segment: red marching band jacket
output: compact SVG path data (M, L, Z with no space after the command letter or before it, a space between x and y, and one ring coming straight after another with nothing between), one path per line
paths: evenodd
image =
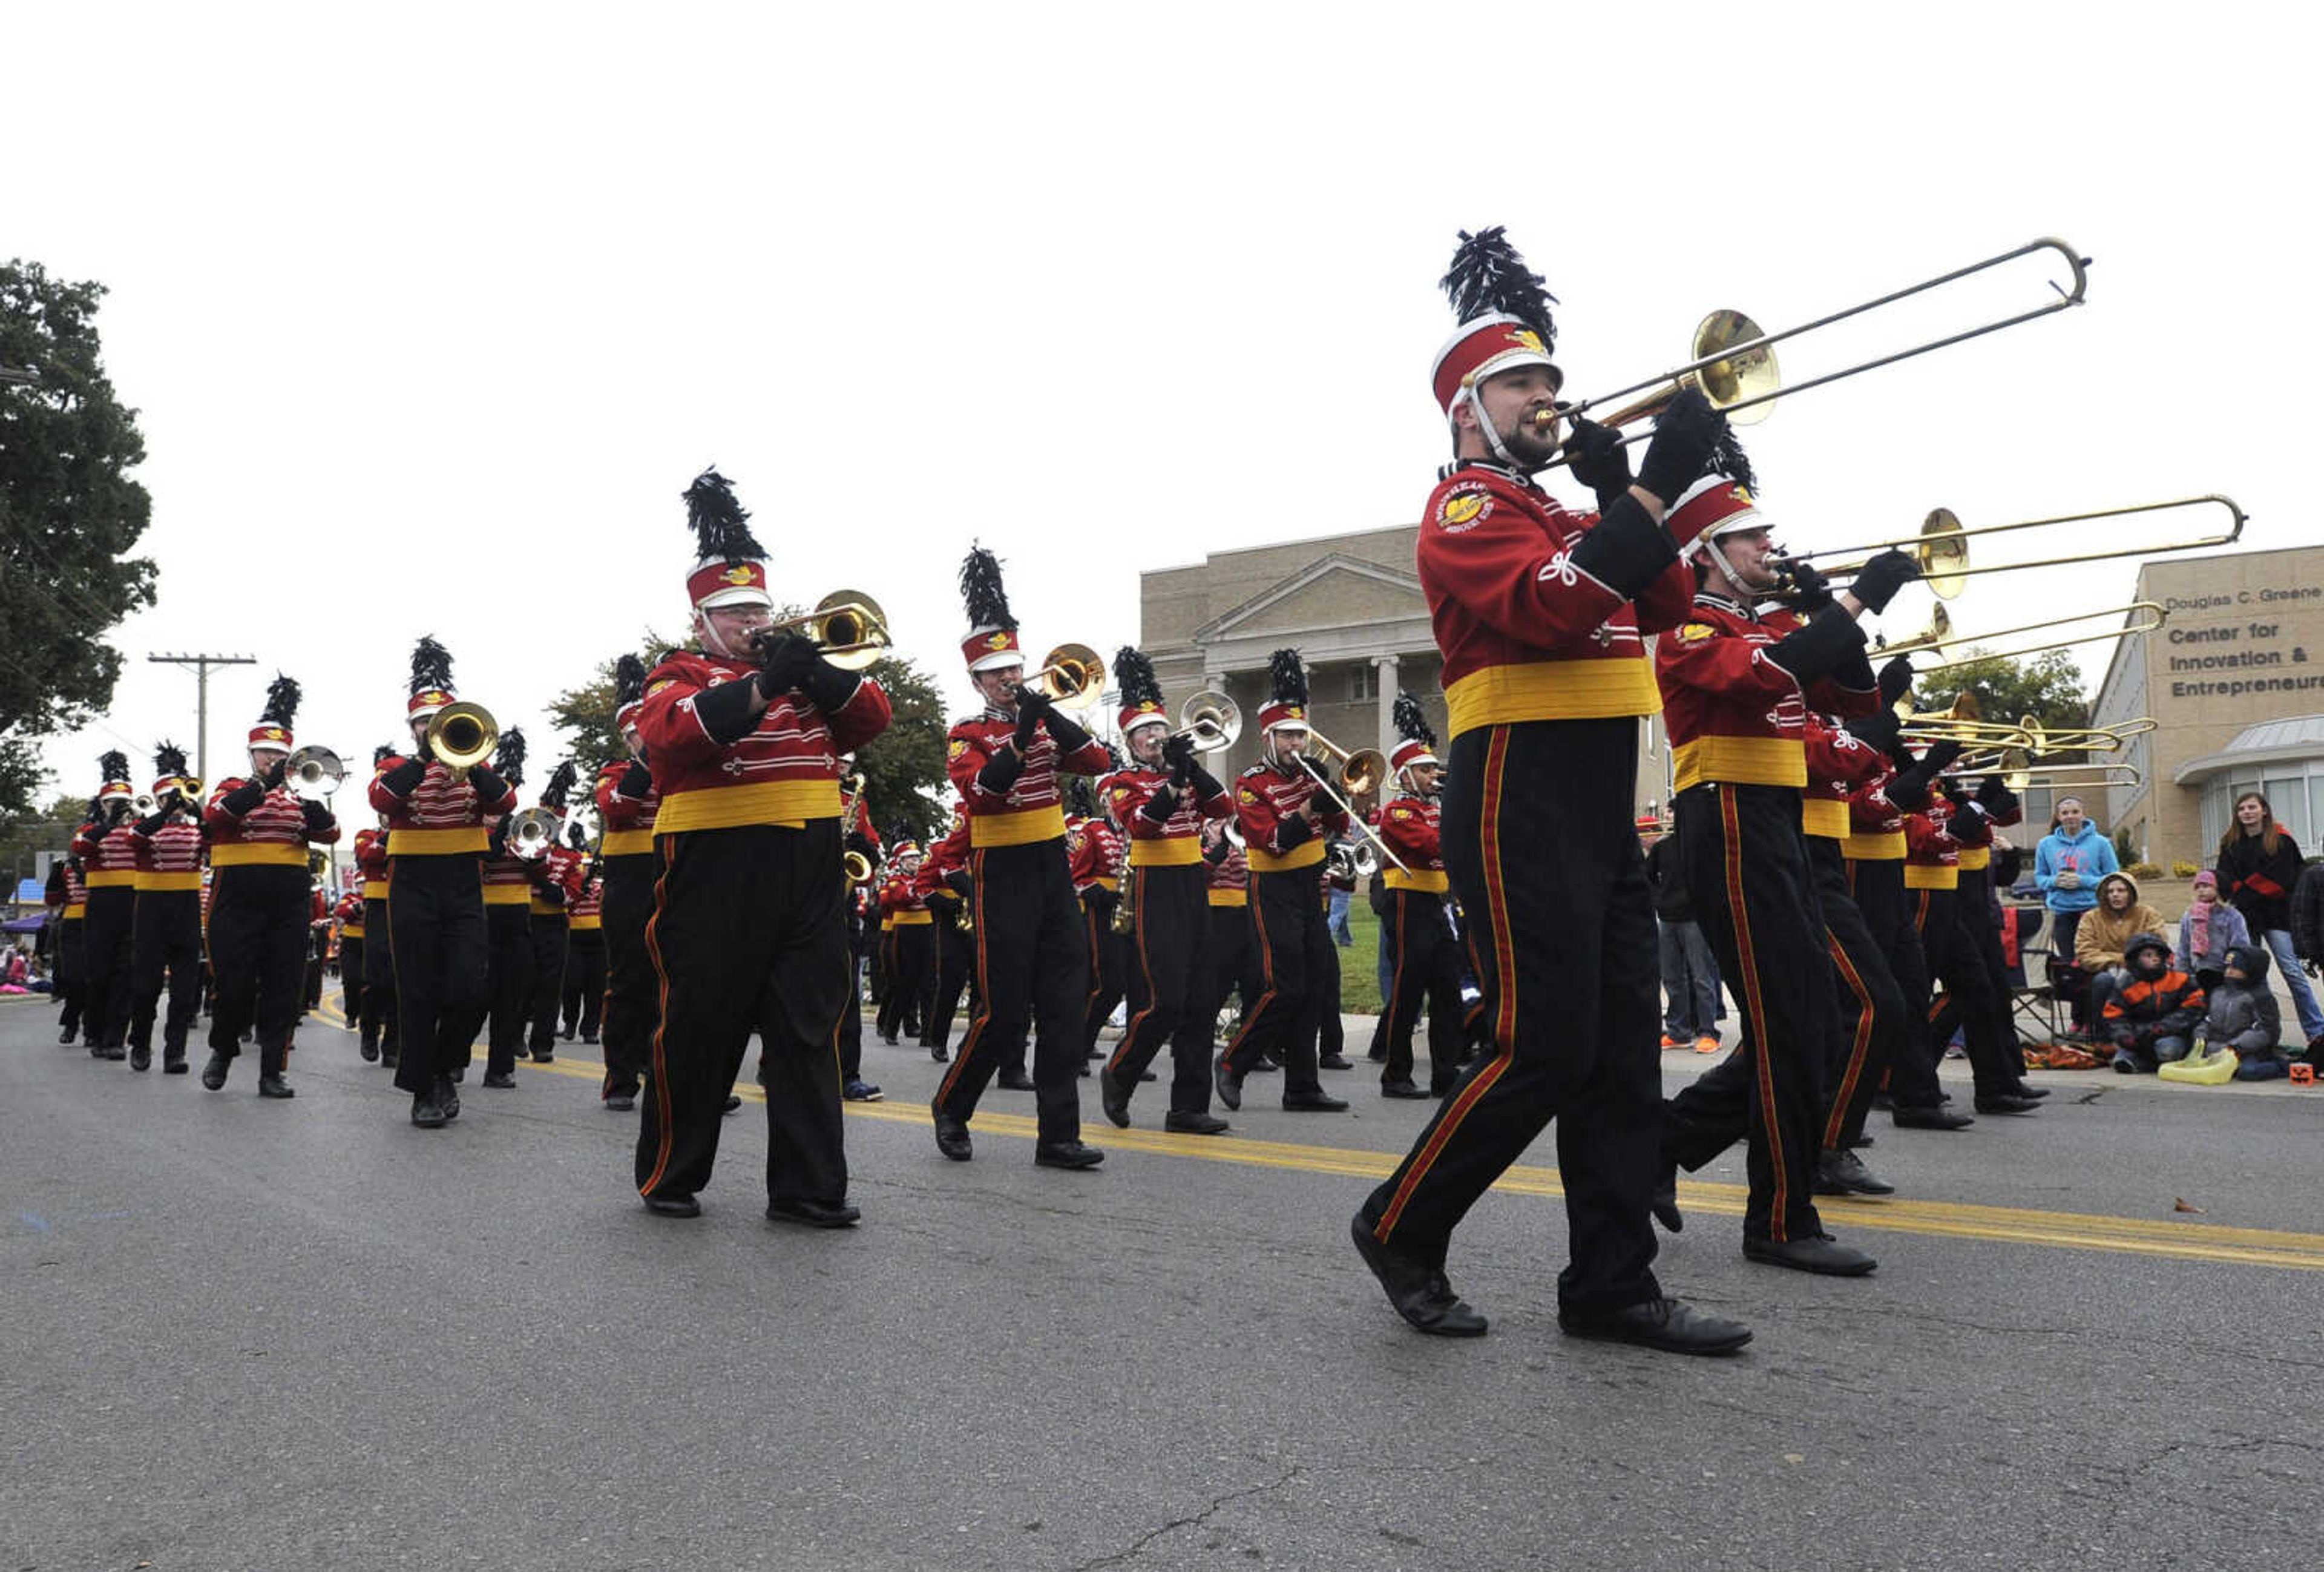
M1441 850L1440 806L1434 800L1406 795L1385 803L1378 813L1377 830L1381 839L1406 866L1403 870L1383 857L1380 876L1386 888L1443 894L1449 891L1449 877L1444 870Z
M201 825L183 817L176 821L159 826L149 834L139 829L142 843L140 890L199 892L207 840Z
M657 836L749 825L803 826L810 818L838 818L842 808L837 756L868 743L887 727L892 712L888 697L877 682L862 678L837 711L826 717L798 691L776 695L748 733L730 742L714 737L696 709L698 697L717 686L755 679L758 666L693 650L668 654L650 675L637 724L661 800L653 828Z
M307 847L310 841L329 846L339 840L340 829L335 818L311 836L306 827L301 800L285 786L273 787L248 814L237 816L224 805L226 798L246 784L242 778L228 778L215 785L204 814L209 835L211 865L217 869L253 865L282 865L304 869L308 864Z
M355 863L361 878L361 894L365 901L387 899L390 892L390 872L392 865L388 854L389 837L384 830L367 828L355 832L353 846Z
M982 716L954 724L948 735L946 772L969 812L971 846L975 848L1024 844L1064 837L1065 830L1058 774L1062 772L1097 776L1110 770L1112 762L1103 744L1093 738L1065 757L1045 725L1038 729L1025 754L1022 771L1003 796L988 791L977 779L988 762L1007 745L1017 723L989 710Z
M1118 892L1126 857L1120 833L1105 818L1098 818L1078 822L1070 837L1069 874L1078 892L1095 886Z
M1191 865L1203 860L1201 832L1205 822L1224 819L1235 813L1233 801L1223 788L1199 800L1192 790L1176 792L1175 806L1166 820L1157 822L1145 811L1159 788L1170 780L1169 772L1134 767L1114 773L1098 785L1117 823L1126 828L1130 841L1130 866Z
M1878 705L1877 689L1848 689L1828 676L1812 680L1805 688L1768 653L1799 622L1784 612L1761 618L1723 596L1708 591L1696 595L1689 616L1656 644L1655 668L1674 766L1673 792L1707 782L1806 788L1806 726L1809 706L1841 717L1869 715Z
M134 820L126 818L109 830L101 828L98 821L91 820L83 825L70 842L72 854L81 859L85 889L135 888L143 841L135 833Z
M1846 841L1852 832L1851 803L1856 794L1893 774L1889 761L1880 750L1856 737L1834 718L1811 711L1806 719L1804 744L1807 779L1803 800L1803 827L1807 835Z
M572 931L602 930L603 874L596 861L582 854L582 864L576 882L576 887L566 907Z
M347 938L366 938L364 898L359 889L350 888L343 893L334 908L333 914L339 923L342 936Z
M572 848L560 845L550 846L533 861L530 869L533 880L529 907L533 914L546 916L564 915L569 904L578 897L586 869L587 855Z
M927 924L933 920L927 902L927 892L921 889L918 871L908 875L898 869L892 869L879 880L878 901L883 917L890 919L895 925L910 926Z
M1951 891L1957 889L1960 844L1948 830L1949 805L1937 784L1930 782L1925 803L1905 815L1904 829L1906 844L1905 883L1908 889Z
M652 836L660 800L648 772L634 760L618 759L599 768L593 794L604 831L598 853L604 858L652 854ZM645 795L630 796L622 790L633 768L647 775Z
M1683 621L1693 591L1692 569L1676 561L1631 602L1571 563L1571 552L1597 521L1597 514L1571 513L1526 478L1491 464L1469 462L1442 479L1426 504L1417 550L1417 566L1440 652L1452 737L1489 724L1654 714L1660 706L1641 633L1658 633Z
M1236 812L1245 842L1244 855L1253 874L1294 870L1314 866L1324 861L1329 838L1350 832L1352 825L1348 814L1324 796L1314 821L1302 838L1297 831L1286 830L1286 822L1297 809L1320 795L1316 779L1306 768L1295 766L1289 774L1263 762L1247 768L1237 779L1235 796Z
M1225 842L1222 855L1213 862L1207 897L1210 906L1246 907L1249 900L1249 865L1244 852L1231 842Z
M389 756L379 763L369 789L370 804L389 820L388 856L481 854L486 850L486 819L513 810L518 800L514 788L505 786L498 801L482 801L472 780L464 774L457 777L442 762L429 760L422 777L408 797L399 797L384 784L384 778L410 762L401 756Z

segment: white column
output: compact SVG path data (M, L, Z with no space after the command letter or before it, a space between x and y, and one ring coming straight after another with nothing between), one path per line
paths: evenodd
M1393 721L1393 707L1398 687L1399 657L1392 652L1375 657L1377 722L1377 745L1384 753L1392 750L1397 737Z

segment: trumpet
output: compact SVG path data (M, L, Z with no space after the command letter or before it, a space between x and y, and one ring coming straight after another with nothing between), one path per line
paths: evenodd
M1231 746L1240 736L1242 722L1239 706L1226 693L1206 689L1190 696L1180 707L1178 728L1171 735L1191 738L1197 752L1208 753Z
M1617 411L1600 423L1618 426L1657 413L1688 386L1695 386L1734 423L1748 423L1741 414L1770 405L1779 398L1961 343L2079 305L2086 294L2089 261L2061 238L2043 238L1774 334L1765 333L1744 313L1721 310L1704 319L1694 337L1692 358L1682 365L1562 409L1544 411L1533 417L1536 429L1545 437L1562 415L1582 415L1593 408L1663 384L1655 394ZM2051 285L2058 298L2036 307L1813 377L1787 388L1782 384L1773 346L1918 295L2043 251L2053 252L2063 259L2071 275L2071 289ZM1644 432L1624 436L1624 443L1644 439ZM1571 462L1562 458L1545 468Z
M851 589L838 589L822 598L810 612L774 621L768 633L798 632L819 646L824 659L842 670L862 670L885 656L893 645L884 610L868 593Z
M520 860L531 861L543 857L557 842L560 826L559 815L548 808L536 807L518 813L509 820L505 838L508 855Z
M463 701L446 706L431 717L425 735L437 762L443 763L456 780L465 780L469 771L491 757L499 744L499 729L491 713L479 704Z
M327 747L309 745L300 748L285 761L285 782L290 791L304 800L326 801L344 781L346 770L338 755Z
M1875 555L1891 549L1908 550L1921 566L1924 581L1941 599L1956 596L1969 576L2230 546L2238 540L2248 517L2233 499L2217 493L2191 496L1965 529L1951 510L1940 507L1928 513L1917 536L1787 555L1773 559L1780 575L1787 565L1840 553L1849 553L1849 560L1818 566L1818 571L1830 579L1849 578ZM2222 532L2189 539L2128 546L2014 562L1970 567L1969 538L2211 505L2227 508L2231 521Z
M1060 707L1076 709L1088 707L1102 698L1107 672L1100 652L1086 644L1068 643L1049 650L1042 667L1029 677L1020 679L1015 687L1040 693Z

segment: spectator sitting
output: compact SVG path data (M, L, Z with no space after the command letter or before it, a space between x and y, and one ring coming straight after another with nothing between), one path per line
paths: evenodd
M2269 954L2264 947L2246 943L2229 950L2220 985L2206 991L2207 1007L2202 1035L2207 1054L2230 1048L2239 1058L2236 1078L2251 1081L2284 1076L2287 1068L2281 1047L2282 1020L2280 1006L2268 982Z
M2167 941L2157 932L2141 932L2128 941L2125 957L2129 980L2105 1003L2102 1019L2107 1040L2113 1045L2113 1068L2124 1074L2154 1071L2159 1065L2186 1057L2197 1027L2205 1021L2205 993L2190 975L2173 968Z
M2233 949L2250 946L2254 941L2240 912L2221 900L2216 874L2207 869L2194 875L2191 904L2179 924L2177 957L2208 991L2216 988Z
M2141 902L2136 883L2126 874L2116 872L2098 881L2096 905L2077 924L2072 973L2060 981L2068 990L2069 1002L2080 1006L2076 1017L2100 1043L2107 1040L2102 1022L2107 999L2118 985L2126 980L2125 952L2129 940L2141 934L2161 932L2165 923L2159 911Z

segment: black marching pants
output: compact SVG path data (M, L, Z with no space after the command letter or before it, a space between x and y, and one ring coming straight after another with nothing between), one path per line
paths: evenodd
M61 1039L69 1042L74 1033L82 1028L87 1004L86 917L59 920L54 985L63 1004L59 1020ZM91 1016L88 1034L91 1041L95 1041L95 1023Z
M168 1010L163 1021L164 1059L181 1059L200 1001L203 935L199 889L144 891L138 895L133 956L133 1009L129 1036L131 1046L149 1050L167 972Z
M981 1004L933 1102L935 1112L965 1123L973 1116L982 1091L1008 1053L1022 1050L1028 1020L1033 1027L1032 1070L1040 1142L1073 1143L1080 1135L1078 1078L1084 1060L1084 1011L1090 960L1081 907L1072 883L1062 837L1019 845L975 848L969 855L974 887L973 924Z
M938 908L935 925L934 987L920 1040L925 1048L946 1047L974 961L973 936L962 932L949 909Z
M1908 1052L1925 1071L1929 1106L1943 1099L1935 1071L1944 1057L1947 1043L1934 1035L1934 1006L1930 994L1955 965L1958 944L1958 920L1955 910L1957 889L1914 889L1908 885L1906 894L1925 965L1923 994L1910 1001L1914 1011L1914 1040ZM1900 1092L1897 1102L1905 1101Z
M883 1039L903 1032L916 1036L924 1031L928 1012L928 995L934 985L934 921L919 923L899 920L885 937L888 963L885 994L880 1004L876 1026Z
M2008 1095L2024 1077L2025 1068L2008 1004L2010 990L1991 901L1989 868L1960 869L1954 902L1956 933L1944 995L1933 1004L1931 1035L1940 1052L1959 1027L1972 1068L1976 1095Z
M1449 924L1443 897L1430 892L1407 889L1386 889L1384 919L1393 966L1391 985L1374 1033L1385 1050L1384 1084L1412 1080L1414 1070L1413 1033L1425 1006L1431 1070L1429 1090L1442 1096L1452 1086L1465 1051L1461 983L1465 958Z
M1103 892L1101 885L1081 893L1091 958L1089 988L1084 1003L1084 1057L1094 1057L1100 1031L1127 995L1132 935L1113 931L1113 919L1120 899L1118 892Z
M493 903L484 907L487 960L489 1026L487 1073L510 1072L525 1051L525 1035L530 1022L534 966L530 911L526 903Z
M531 955L531 986L526 1011L530 1027L530 1050L535 1058L547 1059L553 1054L570 936L569 919L560 911L554 914L535 911L528 912L528 927Z
M1743 1137L1749 1185L1744 1236L1779 1242L1816 1237L1822 1230L1812 1197L1822 1100L1822 1073L1836 1004L1832 967L1808 868L1798 788L1715 782L1688 789L1674 800L1680 855L1690 900L1742 1015L1741 1041L1726 1060L1665 1105L1665 1155L1692 1172Z
M1250 911L1263 979L1261 992L1223 1058L1230 1074L1247 1075L1262 1056L1274 1053L1284 1064L1286 1094L1320 1088L1315 1035L1325 966L1336 967L1336 957L1317 893L1316 871L1311 866L1250 874Z
M606 979L601 1027L605 1073L603 1094L634 1093L641 1083L659 1012L658 981L645 947L646 926L652 914L658 861L650 853L622 855L604 859L602 914Z
M364 1019L361 1024L361 1039L380 1043L383 1059L392 1065L400 1052L395 975L388 901L384 897L364 900L366 932L363 962Z
M366 953L365 935L348 932L342 929L339 963L342 989L342 1012L348 1026L367 1040L368 1035L364 1027Z
M1173 1053L1170 1112L1184 1114L1208 1113L1212 1091L1211 1058L1217 1009L1210 956L1209 865L1201 864L1140 867L1134 875L1128 981L1130 1015L1106 1071L1123 1090L1132 1092L1166 1041Z
M560 1011L564 1028L586 1039L598 1038L607 973L607 952L603 927L574 929L569 933L561 994Z
M849 980L846 894L838 819L810 818L801 829L758 824L656 836L662 871L645 938L665 1008L651 1041L634 1174L641 1196L691 1196L708 1185L718 1147L725 1105L753 1030L760 1035L769 1133L765 1181L769 1199L844 1202L848 1180L836 1039Z
M1231 995L1237 997L1236 1027L1225 1034L1231 1043L1263 989L1256 964L1257 946L1247 906L1210 904L1205 922L1208 940L1199 1013L1214 1041L1218 1032L1218 1019Z
M1904 1004L1904 1030L1894 1045L1885 1082L1896 1107L1932 1108L1941 1102L1941 1089L1925 1050L1925 1009L1929 993L1928 973L1916 921L1920 892L1906 889L1902 858L1854 860L1848 865L1850 888L1873 944L1881 951Z
M254 1024L263 1073L281 1074L291 1034L299 1017L309 946L309 876L305 866L252 865L220 868L215 877L208 937L217 1001L209 1035L210 1048L229 1059L237 1056L243 1029Z
M1806 839L1810 866L1838 985L1836 1031L1827 1047L1823 1117L1819 1140L1823 1150L1844 1151L1862 1133L1865 1117L1888 1068L1910 1038L1907 1006L1881 942L1875 936L1852 892L1849 868L1838 838L1810 835Z
M136 890L124 884L88 890L84 921L86 978L84 988L86 1022L85 1036L93 1047L112 1048L124 1046L132 1003L133 955Z
M394 857L387 925L396 998L397 1068L394 1085L417 1095L466 1065L487 1007L486 923L479 857L475 853Z
M1439 1265L1465 1212L1554 1118L1572 1259L1559 1275L1560 1304L1583 1310L1616 1308L1660 1297L1651 1263L1657 1249L1646 1207L1659 1171L1659 968L1655 922L1633 818L1638 724L1630 717L1483 726L1454 739L1442 818L1444 861L1469 923L1493 1050L1464 1072L1396 1171L1368 1197L1360 1215L1382 1244Z

